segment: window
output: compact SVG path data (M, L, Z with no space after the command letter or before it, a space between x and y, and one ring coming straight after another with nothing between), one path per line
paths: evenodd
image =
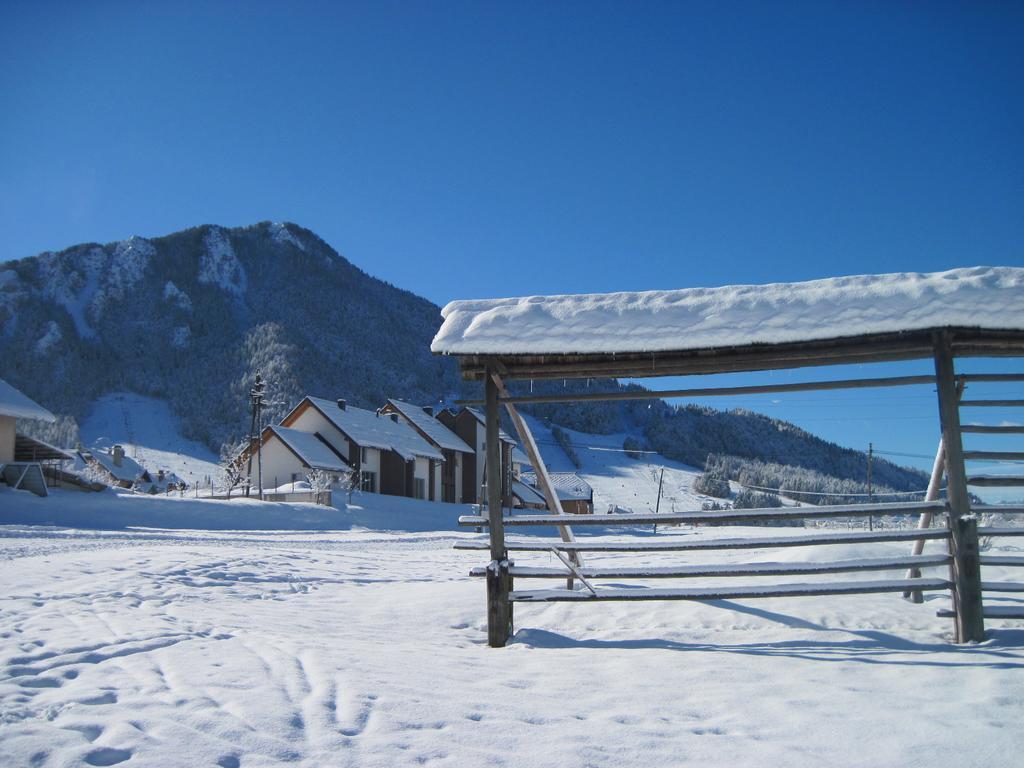
M361 476L360 489L365 492L376 493L376 473L367 471L362 471Z
M368 452L367 448L363 447L360 450L361 464L364 464L368 462Z
M418 499L425 499L426 495L426 484L424 479L420 478L414 478L414 496Z

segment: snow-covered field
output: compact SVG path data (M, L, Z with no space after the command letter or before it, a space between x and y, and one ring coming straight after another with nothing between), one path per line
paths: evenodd
M151 766L396 766L433 764L459 766L992 766L1013 764L1022 744L1019 724L1024 716L1024 630L991 621L991 640L973 648L948 644L949 621L934 617L942 595L916 606L891 595L728 602L517 606L515 639L505 650L485 647L484 585L465 576L483 555L451 550L453 541L470 533L90 531L9 525L0 528L0 766L138 765ZM763 552L680 553L688 560L824 559L905 552L904 544ZM710 530L665 532L669 536L717 535Z

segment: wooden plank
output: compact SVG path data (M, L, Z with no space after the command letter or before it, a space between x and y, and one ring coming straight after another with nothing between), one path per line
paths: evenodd
M583 515L543 515L521 514L504 518L503 526L524 526L557 525L565 523L611 527L661 524L706 523L789 520L811 518L899 515L915 515L927 511L942 511L946 508L942 502L921 502L850 505L812 506L789 508L767 508L686 513ZM459 525L477 527L488 524L485 517L473 515L459 517Z
M971 508L974 513L979 515L986 514L998 514L1011 515L1024 514L1024 506L1016 505L976 505Z
M1024 567L1024 557L1018 556L988 555L982 555L980 558L981 565L984 566L988 565L1006 567Z
M978 527L978 535L988 537L1009 537L1024 536L1024 527L1017 528L1011 527Z
M576 354L457 355L464 380L484 379L487 365L499 358L506 367L505 380L520 379L596 378L607 377L629 378L782 369L842 364L868 363L929 358L933 353L932 330L919 330L776 344L753 344L725 347L659 352ZM957 328L952 347L958 356L1019 356L1024 354L1024 332L1013 330L987 330Z
M1015 593L1024 592L1024 583L1018 582L1004 582L982 581L982 589L986 592L998 592Z
M653 391L623 391L592 393L577 393L538 395L510 395L502 397L502 403L527 404L573 402L644 400L659 398L695 398L757 394L785 393L917 385L933 385L935 380L932 375L911 376L805 382L786 384L758 385L730 387L696 388ZM459 405L479 405L483 401L477 400L455 401Z
M1008 399L1006 400L962 400L960 404L963 407L1024 407L1024 400L1014 399Z
M950 551L953 556L952 576L955 586L952 595L956 617L954 621L955 639L957 643L984 641L984 627L980 581L979 550L976 522L971 513L962 448L959 409L960 394L955 373L951 331L945 330L934 334L933 338L936 384L940 422L945 453L950 540Z
M1001 619L1024 619L1024 605L1020 606L986 606L984 609L984 618ZM952 618L956 615L952 609L944 608L936 611L937 616L945 618Z
M1024 426L1001 426L983 425L968 424L961 426L961 433L982 434L1024 434Z
M1024 476L1015 476L1005 475L1001 476L993 475L979 475L975 476L969 476L966 480L968 485L983 487L1011 487L1024 486Z
M898 579L894 580L817 583L731 587L624 589L614 589L608 588L597 590L596 594L558 589L531 590L515 590L509 595L512 602L581 602L614 601L684 600L695 601L750 599L781 597L817 596L899 592L908 587L930 591L950 589L951 583L945 579L924 578L915 580Z
M992 451L986 451L974 450L972 451L964 451L964 456L965 460L984 460L1007 461L1017 461L1024 460L1024 452Z
M799 534L788 536L752 538L706 539L698 536L638 537L633 541L613 542L581 541L566 543L553 539L538 538L518 541L506 541L508 551L535 552L546 552L554 547L562 551L595 552L667 552L709 550L755 549L782 547L901 541L910 541L920 538L931 540L945 540L950 536L947 530L938 528L926 530L894 530L847 532L830 534ZM456 541L454 549L475 551L488 550L486 541ZM1023 528L1015 529L1024 534Z
M783 562L750 563L723 565L663 566L616 567L612 566L593 566L579 569L580 574L589 579L620 579L705 578L748 576L768 576L859 572L902 569L912 565L919 567L936 567L950 564L950 556L946 554L923 556L907 556L884 558L871 558L844 561L787 563ZM511 566L510 572L513 577L522 578L560 579L565 577L565 570L557 567ZM481 577L486 575L486 568L478 567L470 571L470 576Z
M977 382L1024 382L1024 374L1007 373L997 374L960 374L957 378L961 381L970 383Z

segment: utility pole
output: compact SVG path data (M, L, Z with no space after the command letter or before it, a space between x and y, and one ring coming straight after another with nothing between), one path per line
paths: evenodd
M262 481L261 440L262 424L261 415L265 390L265 383L259 371L257 371L255 383L250 391L251 413L251 419L249 441L249 451L246 482L246 498L250 495L252 480L252 464L254 449L257 454L257 464L259 496L262 501L263 496Z
M662 467L660 471L659 481L658 496L656 501L656 505L655 514L658 514L660 509L660 502L662 494L663 483L664 473L664 467ZM654 529L654 533L658 532L657 531L657 525L655 522Z
M873 457L873 443L869 443L869 447L867 455L867 476L868 498L869 504L873 503L872 471ZM873 530L873 515L869 515L869 530Z

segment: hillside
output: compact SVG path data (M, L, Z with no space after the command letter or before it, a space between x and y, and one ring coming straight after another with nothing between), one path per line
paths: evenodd
M241 435L248 428L247 393L257 369L269 380L268 420L276 420L303 395L343 396L358 406L377 407L389 396L426 404L478 390L459 381L454 360L433 356L428 346L440 322L440 309L427 300L375 278L350 263L315 234L294 224L264 222L239 229L207 225L152 239L136 237L104 245L89 243L0 265L0 374L63 418L55 425L39 425L36 435L66 445L79 438L79 425L107 417L115 392L166 402L170 412L159 419L215 454L224 441ZM864 474L864 455L818 438L786 422L746 411L725 412L696 407L676 408L658 400L612 403L556 404L533 407L535 416L586 434L633 435L669 460L702 468L711 453L795 465L832 477L860 482ZM898 490L919 489L926 483L922 473L876 459L875 483ZM621 386L613 381L569 382L518 383L520 391L543 392ZM89 442L98 437L132 443L131 436L89 428L82 435Z
M430 355L429 343L439 323L439 308L426 300L374 278L352 265L313 233L295 225L264 223L242 228L203 226L153 239L134 237L108 245L86 244L5 264L0 274L0 356L5 362L4 377L56 412L84 420L95 401L106 393L124 391L165 399L180 420L185 435L214 449L247 426L246 397L254 372L259 368L270 383L270 418L276 418L308 390L326 396L343 395L358 406L377 406L388 396L430 402L457 386L455 364Z

